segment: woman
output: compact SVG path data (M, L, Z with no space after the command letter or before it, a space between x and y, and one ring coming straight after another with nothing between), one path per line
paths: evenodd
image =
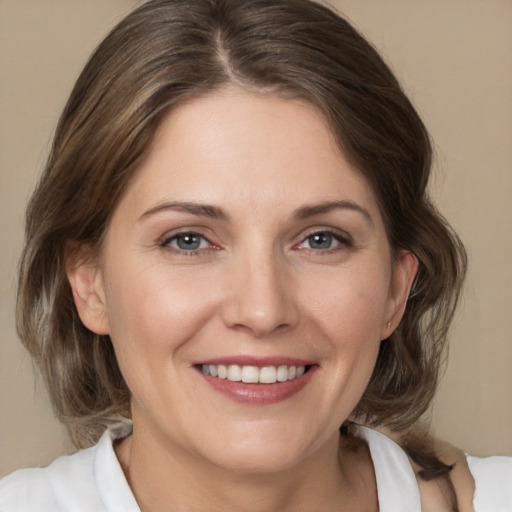
M511 479L510 459L481 461L435 447L416 427L432 400L445 339L465 270L464 248L428 200L426 192L432 149L424 126L387 67L373 49L349 24L327 9L305 0L161 0L145 3L116 27L94 54L79 79L59 123L47 168L29 206L25 250L21 266L18 327L23 341L40 366L56 409L78 447L94 446L54 462L48 469L18 471L0 483L1 510L382 510L472 510L473 495L476 510L505 510L512 501L506 485L490 490L482 478L499 465L498 477ZM368 427L382 426L397 432L398 444Z

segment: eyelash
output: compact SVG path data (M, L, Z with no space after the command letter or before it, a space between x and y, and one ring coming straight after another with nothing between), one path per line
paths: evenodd
M317 254L329 254L347 248L353 247L353 242L351 238L348 234L341 235L340 233L327 229L323 230L312 231L297 244L293 246L294 249L311 251ZM160 244L160 246L181 256L196 256L207 250L217 250L219 248L203 235L193 231L185 231L173 235L164 239ZM317 249L309 247L300 247L305 243L312 240L316 236L322 236L327 237L339 243L339 246ZM200 247L193 249L188 249L180 247L172 247L172 243L186 237L196 238L200 239L200 245L205 242L209 245L206 247Z
M160 244L160 246L172 252L181 256L195 256L207 250L218 249L218 247L209 240L203 235L199 233L191 231L184 231L165 238ZM196 237L200 239L200 245L204 242L208 243L208 247L199 247L195 249L188 249L177 247L171 247L172 242L173 242L186 237Z
M353 247L353 242L351 237L347 234L341 234L337 232L327 229L323 230L318 230L310 232L306 237L304 237L300 243L295 245L294 248L301 250L305 250L313 252L317 254L330 254L336 252L345 248L349 248ZM300 247L306 242L316 236L326 236L339 243L340 244L336 246L323 249L317 249Z

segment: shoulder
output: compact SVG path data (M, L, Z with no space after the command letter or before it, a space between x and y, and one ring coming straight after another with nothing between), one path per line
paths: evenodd
M41 468L28 469L19 470L0 480L0 509L7 511L37 510L38 505L42 511L57 510L55 500L45 470Z
M36 511L41 512L61 510L68 497L73 494L73 501L85 499L90 503L91 499L91 487L94 487L93 476L94 447L90 449L83 450L73 455L60 457L46 468L33 468L19 470L9 475L0 481L0 509L5 512L26 511Z
M131 491L115 454L113 446L114 441L131 434L131 423L123 422L111 426L95 446L78 452L72 455L59 457L46 468L24 469L13 473L0 481L0 512L92 512L109 512L121 510L128 512L141 512Z
M426 512L435 512L443 510L450 511L455 509L455 504L450 497L454 494L457 502L456 509L462 512L475 512L473 505L475 490L475 482L468 466L465 454L457 448L447 443L439 441L434 441L434 447L436 456L444 463L453 467L449 474L449 478L437 478L427 481L417 477L422 499L422 509ZM418 469L415 464L411 462L417 474Z
M447 443L436 441L435 446L436 453L441 460L447 464L454 465L453 469L450 473L450 481L456 494L459 512L512 512L512 457L496 457L479 458L468 455L459 449ZM433 481L427 482L418 480L423 500L425 499L426 504L436 504L446 493L446 489L440 484ZM425 511L441 509L426 506Z
M512 457L496 456L484 458L480 458L471 456L466 456L467 464L475 482L475 493L474 500L475 512L508 512L512 511Z
M479 458L470 456L451 445L433 439L434 453L443 463L454 466L448 478L435 478L427 482L419 476L420 467L410 460L400 445L400 437L386 432L380 433L367 428L360 428L361 436L368 441L379 486L385 488L378 491L380 496L391 497L389 502L394 506L388 510L396 511L396 503L402 503L404 499L409 501L406 510L420 510L424 512L451 512L455 510L451 496L455 494L459 512L512 512L512 457L497 457ZM401 501L396 502L396 495ZM412 496L417 492L417 497Z

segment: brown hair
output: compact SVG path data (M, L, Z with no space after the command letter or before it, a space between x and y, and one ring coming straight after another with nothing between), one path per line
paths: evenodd
M427 131L399 84L376 50L346 21L327 8L307 0L151 0L126 17L98 47L78 79L59 122L49 160L28 208L25 247L20 267L17 326L22 340L37 362L49 389L56 414L67 426L77 446L85 446L97 440L104 428L120 416L129 416L129 392L118 367L109 337L96 335L85 328L78 317L64 268L64 250L71 245L98 248L110 217L145 153L163 116L176 104L232 83L254 90L300 98L318 107L328 120L343 152L370 183L379 202L392 249L410 249L419 260L419 270L403 320L391 337L382 343L374 374L355 412L357 419L371 425L383 424L399 432L415 424L430 405L436 386L447 332L455 307L465 269L465 253L459 240L429 201L426 191L432 152Z

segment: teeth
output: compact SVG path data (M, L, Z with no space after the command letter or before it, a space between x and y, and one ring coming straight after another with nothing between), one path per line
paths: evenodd
M219 365L217 366L218 378L225 379L227 378L227 367L223 365Z
M283 382L301 377L305 372L305 366L295 366L281 365L277 367L273 366L259 367L254 366L224 365L202 365L201 369L204 374L222 379L226 379L235 382L254 383L271 384L277 382Z
M278 367L277 372L277 381L282 382L284 382L288 380L288 367L284 365L282 365Z
M277 379L277 371L275 367L271 366L269 367L264 367L260 369L260 373L259 380L260 383L270 384L271 383L275 383Z
M242 380L242 370L240 366L236 365L231 365L228 367L227 374L227 379L231 381L237 382Z
M258 383L259 381L259 370L257 367L251 366L243 366L241 372L241 378L242 382L247 383Z

